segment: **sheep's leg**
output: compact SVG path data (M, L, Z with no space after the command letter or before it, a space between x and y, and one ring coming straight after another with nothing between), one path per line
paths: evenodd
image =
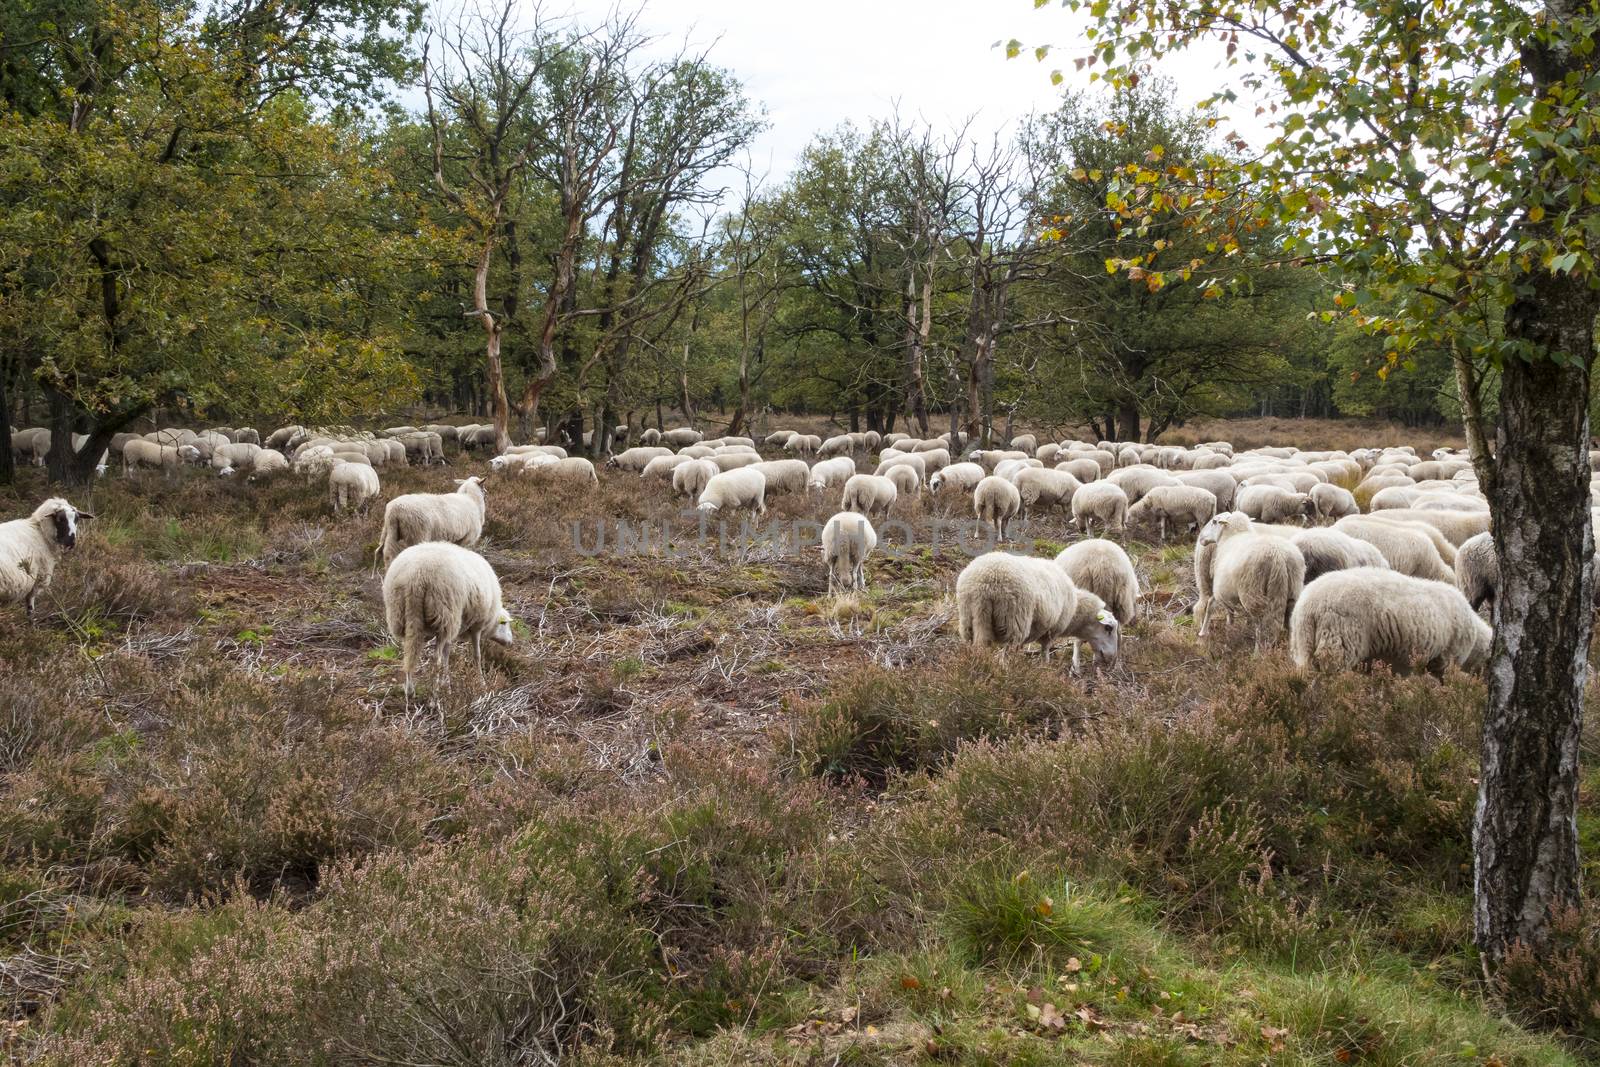
M1079 672L1080 666L1081 640L1075 638L1073 641L1072 652L1072 671L1075 675Z
M483 665L483 656L481 640L482 635L481 630L473 635L475 661L480 685L486 685L486 680Z

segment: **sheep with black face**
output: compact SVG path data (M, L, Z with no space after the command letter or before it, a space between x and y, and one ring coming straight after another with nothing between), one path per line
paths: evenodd
M76 546L80 522L95 518L92 514L80 511L63 498L50 498L41 504L29 517L0 524L0 603L25 602L27 614L33 616L38 594L49 586L61 554Z

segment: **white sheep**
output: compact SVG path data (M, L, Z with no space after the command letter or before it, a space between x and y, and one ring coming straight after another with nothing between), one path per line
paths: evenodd
M1451 548L1463 544L1472 537L1488 531L1490 524L1490 514L1485 511L1434 510L1421 508L1394 509L1373 513L1370 518L1386 521L1419 524L1436 530ZM1449 549L1441 549L1441 554L1447 563L1452 562Z
M1054 469L1070 474L1083 484L1098 480L1102 477L1102 471L1099 463L1094 460L1080 456L1075 456L1069 459L1059 460L1054 464Z
M1151 488L1141 500L1129 507L1124 521L1136 527L1154 522L1158 527L1160 541L1166 541L1168 524L1181 525L1181 529L1197 531L1210 521L1217 509L1216 496L1207 489L1185 485L1159 485Z
M499 580L488 562L478 554L452 543L427 542L410 546L396 556L385 575L382 588L388 631L402 648L406 695L411 696L417 659L426 640L433 639L438 673L448 682L448 667L451 645L460 638L471 638L481 680L483 637L509 647L514 641L510 616L503 606Z
M1352 516L1337 521L1333 528L1357 539L1375 545L1393 570L1406 575L1438 581L1454 585L1455 577L1431 535L1440 536L1432 528L1413 523L1386 521L1369 516Z
M672 475L672 486L675 495L696 498L703 492L710 480L719 473L718 467L708 459L691 459L673 469Z
M1071 638L1089 642L1097 661L1115 659L1119 653L1120 625L1098 596L1078 589L1065 570L1052 561L992 551L973 560L960 572L955 587L960 638L980 647L1038 644L1047 659L1054 641Z
M598 486L599 480L594 465L590 460L580 457L557 458L552 462L535 462L539 460L554 458L546 456L531 456L521 469L522 474L537 478L541 481L552 481L565 482L575 485Z
M1013 472L1010 479L1017 488L1021 499L1021 516L1027 519L1035 510L1042 511L1055 507L1070 508L1073 497L1082 484L1076 478L1066 472L1044 467L1027 467Z
M1098 596L1123 628L1135 622L1140 594L1138 578L1130 557L1119 545L1106 539L1095 538L1080 541L1062 550L1056 557L1055 563L1063 568L1079 589Z
M63 498L53 497L40 504L29 517L0 523L0 602L9 603L23 602L28 616L33 616L38 595L50 585L60 554L76 546L79 521L94 519L92 514L78 510Z
M1122 533L1129 504L1127 495L1120 486L1105 480L1086 483L1073 495L1072 510L1074 523L1085 534L1091 533L1093 524L1099 521L1102 534Z
M1231 473L1221 470L1200 469L1180 472L1174 475L1179 484L1202 488L1212 493L1216 500L1216 512L1225 512L1234 510L1234 501L1237 491L1238 483Z
M1212 540L1210 595L1200 619L1199 636L1206 636L1213 613L1219 604L1231 617L1239 611L1256 621L1255 648L1275 643L1303 589L1305 563L1297 548L1286 539L1252 530L1252 521L1242 510L1215 516L1202 532L1199 541Z
M749 469L761 471L766 481L765 498L770 501L773 497L789 494L803 495L806 491L811 477L811 470L803 460L795 459L762 461L749 465Z
M659 456L650 460L641 472L641 480L657 479L667 481L671 479L672 473L678 466L694 461L690 457L670 453L664 456Z
M828 591L831 596L837 590L866 590L865 561L877 544L876 532L867 517L853 512L840 512L831 517L824 526L821 536L821 552L829 568Z
M962 462L949 465L937 471L930 476L928 484L930 491L937 494L946 489L952 489L961 493L970 492L986 476L986 471L981 465L971 462Z
M915 468L904 464L892 464L881 474L896 485L897 493L897 498L915 498L920 495L922 483Z
M130 473L134 468L147 467L160 469L169 475L176 471L184 459L178 446L164 445L142 439L136 439L125 443L122 454L124 474Z
M1241 485L1235 499L1235 509L1248 515L1254 521L1275 524L1297 519L1308 521L1316 516L1316 507L1311 497L1305 492L1270 484Z
M1474 611L1479 610L1486 602L1492 606L1498 592L1499 574L1497 553L1491 534L1486 532L1469 539L1461 545L1457 555L1455 570L1457 588L1467 599Z
M1020 514L1022 507L1022 497L1017 487L1006 478L996 475L990 475L981 480L973 491L973 509L978 522L988 524L993 530L998 541L1005 541L1010 520Z
M1126 495L1130 507L1138 503L1150 490L1160 485L1176 485L1180 484L1174 475L1151 466L1137 465L1138 466L1121 467L1107 476L1106 480L1122 489Z
M731 470L720 471L709 480L697 500L697 510L707 514L742 509L752 509L758 516L765 513L766 478L759 469L743 468Z
M717 466L720 471L725 472L762 463L761 456L753 451L740 450L728 452L719 452L707 458Z
M765 438L765 443L769 448L773 447L782 448L786 447L790 439L797 435L798 431L792 430L779 430L771 433Z
M380 492L380 481L376 472L370 465L342 462L335 465L329 475L329 494L334 513L339 514L351 507L364 512L367 506Z
M823 441L819 435L806 435L797 433L791 437L787 443L783 446L786 451L791 451L798 455L808 456L817 454L821 447Z
M661 457L669 457L674 455L671 449L658 446L642 446L627 449L610 457L605 463L606 467L629 471L643 471L652 460Z
M1473 672L1486 663L1493 633L1455 586L1401 574L1388 569L1356 568L1324 576L1305 590L1291 617L1290 653L1297 666L1349 670L1381 662L1402 673L1418 663L1434 674L1441 674L1451 663Z
M855 474L846 481L842 494L840 509L872 516L876 514L886 516L898 497L898 490L894 483L885 477L865 474Z
M821 461L811 467L808 480L808 490L824 490L842 485L857 472L854 458L842 456Z
M1327 520L1333 520L1360 513L1360 508L1353 494L1340 486L1329 483L1323 483L1312 487L1309 493L1318 517Z
M406 547L430 541L446 541L462 546L473 546L481 536L486 510L486 498L481 485L482 479L475 476L457 482L456 492L436 494L428 493L404 494L387 502L377 551L386 566Z
M883 458L874 473L881 476L887 475L889 469L895 466L905 466L913 471L919 484L926 481L928 472L924 458L921 454L898 453L894 450L884 450L883 455L888 458Z
M1376 546L1333 528L1314 528L1297 531L1289 540L1300 550L1305 563L1304 584L1308 585L1326 573L1360 567L1388 568L1388 563Z

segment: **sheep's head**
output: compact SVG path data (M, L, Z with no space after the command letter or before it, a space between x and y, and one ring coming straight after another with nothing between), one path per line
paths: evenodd
M720 510L720 504L712 500L704 500L698 503L696 510L703 513L709 514L714 513Z
M502 607L497 614L494 627L489 634L491 640L502 645L509 646L514 645L514 636L512 628L512 616Z
M1096 662L1115 662L1120 653L1120 625L1113 614L1101 607L1090 624L1085 638L1092 649Z
M34 521L54 539L55 544L64 549L74 548L77 540L79 522L94 519L93 514L78 510L63 498L51 498L40 505L33 514Z
M200 462L202 458L202 454L199 448L191 444L187 444L177 447L177 453L179 459L185 462L194 463Z
M489 464L491 471L499 471L505 468L511 461L511 457L503 455L491 459Z

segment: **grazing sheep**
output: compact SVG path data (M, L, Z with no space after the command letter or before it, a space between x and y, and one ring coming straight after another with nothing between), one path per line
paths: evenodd
M1103 476L1099 463L1092 459L1085 458L1079 455L1073 458L1059 461L1054 464L1054 469L1071 475L1084 484L1098 480Z
M662 443L662 435L660 430L656 428L645 428L640 435L640 444L644 446L654 446Z
M676 428L660 432L660 440L661 444L677 448L681 448L699 443L704 438L700 432L690 428Z
M709 480L697 500L697 509L708 514L743 509L753 510L757 516L765 514L766 476L757 468L743 468L734 470L720 471Z
M1070 510L1072 499L1082 483L1066 472L1042 467L1028 467L1017 471L1009 478L1017 488L1021 498L1021 515L1026 520L1034 510L1047 510L1053 507L1062 507Z
M1490 524L1490 514L1485 511L1459 511L1412 508L1408 509L1391 509L1368 516L1374 519L1423 525L1437 531L1450 546L1460 546L1472 537L1488 531ZM1451 562L1448 550L1440 549L1447 563Z
M1038 446L1034 452L1034 457L1047 466L1053 466L1061 454L1061 445L1051 442L1047 442Z
M1235 499L1235 508L1259 522L1276 524L1298 519L1303 522L1309 522L1316 515L1316 506L1313 500L1307 493L1269 484L1241 485Z
M1074 523L1086 535L1092 533L1093 522L1100 522L1102 535L1122 532L1129 503L1127 495L1120 486L1104 479L1083 485L1073 496L1072 509Z
M837 486L841 486L856 473L856 464L852 457L835 457L830 459L821 461L811 467L807 487L812 490L824 490Z
M304 477L311 478L326 476L339 461L334 452L328 445L314 444L302 448L297 451L292 462L292 467L295 473Z
M980 464L969 462L962 462L949 465L931 475L928 483L930 491L936 494L946 489L952 489L962 493L970 492L987 474Z
M1017 486L1002 476L990 475L981 480L973 491L973 504L975 516L980 523L987 523L993 530L998 541L1007 540L1007 529L1011 519L1020 514L1022 507L1022 498Z
M1328 575L1305 591L1291 618L1290 652L1296 666L1329 669L1354 669L1382 663L1402 673L1419 664L1438 676L1452 663L1468 671L1480 670L1488 658L1493 630L1478 616L1464 595L1454 586L1402 574L1388 569L1356 568Z
M1034 453L1039 447L1036 435L1032 434L1022 434L1011 439L1008 447L1012 450Z
M1012 459L1004 460L994 466L992 473L996 476L1011 480L1020 470L1038 468L1042 469L1043 465L1038 460L1030 458Z
M161 469L169 476L175 472L183 461L178 447L158 444L147 440L137 439L125 444L122 455L124 473L127 474L136 468L147 467Z
M766 479L766 499L770 501L774 497L787 494L805 494L810 479L811 471L804 461L796 459L761 461L749 466L749 469L759 470Z
M1369 516L1353 516L1338 520L1333 528L1350 536L1373 545L1381 552L1391 568L1402 574L1455 585L1455 577L1428 533L1430 529L1416 524L1385 521Z
M786 446L791 438L797 435L798 431L792 430L779 430L771 433L765 438L765 443L769 448L772 447L782 448Z
M719 471L729 471L762 463L761 457L753 451L733 451L718 453L707 458L718 467Z
M628 471L642 472L652 460L662 457L669 457L674 454L671 449L663 447L642 446L627 449L610 457L605 463L605 467Z
M867 588L864 573L865 561L877 544L877 535L871 523L865 516L852 512L840 512L831 517L824 526L821 536L821 552L829 568L828 592L831 596L837 590L863 591Z
M509 613L503 607L500 583L491 566L482 556L452 543L427 542L406 547L393 561L383 579L382 588L388 631L402 648L406 696L411 696L416 663L425 641L433 639L438 673L448 686L448 667L451 647L459 638L471 638L479 675L482 680L482 641L484 637L509 647L514 641Z
M1065 570L1053 561L992 551L971 561L958 576L955 587L960 637L978 646L1022 646L1037 640L1046 659L1054 641L1068 638L1089 641L1096 661L1115 659L1119 653L1120 627L1114 614L1107 610L1098 596L1078 589Z
M816 452L818 458L827 458L839 455L849 455L856 451L858 442L848 434L831 436L822 442Z
M698 498L712 478L720 472L716 465L708 459L691 459L673 469L672 476L673 491L675 495Z
M921 454L895 454L881 461L874 473L881 476L886 475L891 467L898 466L904 466L912 471L919 485L925 481L928 473L924 459Z
M60 554L75 547L79 521L94 519L92 514L78 510L63 498L53 497L40 504L29 517L0 523L0 603L24 602L26 614L31 618L34 614L38 594L50 585Z
M784 446L785 450L804 456L815 455L821 449L822 439L817 435L794 434Z
M342 462L336 464L330 472L328 481L330 500L335 514L342 514L348 506L364 512L367 506L380 492L380 482L376 472L370 465Z
M260 481L270 475L290 470L288 458L281 452L275 449L263 448L252 458L248 480L252 482Z
M1140 593L1137 574L1127 552L1113 541L1097 538L1080 541L1062 550L1056 557L1055 563L1063 568L1079 589L1097 595L1124 628L1135 621Z
M387 502L377 551L386 567L406 547L430 541L442 541L464 546L474 545L480 537L486 512L486 498L481 486L482 479L475 476L457 482L456 492L403 494Z
M886 517L890 509L898 498L898 490L893 482L882 476L863 474L856 474L847 479L843 490L840 507L842 511L849 511L864 514L870 517L876 514Z
M641 473L641 478L645 480L653 479L669 480L677 467L693 461L690 457L668 453L668 455L655 457L644 468Z
M211 466L221 474L231 474L238 470L250 470L257 456L263 449L253 444L241 442L220 446L212 451Z
M1213 536L1215 548L1211 558L1210 596L1200 621L1199 636L1206 636L1214 612L1219 603L1230 618L1239 611L1256 621L1255 648L1273 644L1286 624L1304 585L1305 562L1298 549L1286 539L1253 531L1251 519L1242 510L1215 516L1202 532L1201 541Z
M1168 522L1183 524L1183 529L1197 531L1211 519L1217 510L1216 496L1206 489L1185 485L1159 485L1150 489L1141 500L1129 507L1126 516L1126 522L1136 527L1154 522L1158 527L1160 540L1166 541Z
M1172 486L1180 484L1174 475L1154 467L1140 465L1138 466L1121 467L1107 476L1106 480L1122 489L1127 496L1130 507L1136 504L1150 491L1157 486L1164 485Z
M1372 544L1358 540L1336 529L1316 528L1296 532L1289 540L1300 550L1305 563L1304 584L1308 585L1326 573L1360 567L1388 568L1388 564L1381 552Z
M1339 486L1328 483L1313 486L1309 493L1318 517L1328 520L1333 520L1360 513L1360 508L1351 492Z
M922 484L915 468L904 464L891 464L886 470L882 472L882 476L887 478L896 485L898 497L914 498L920 495Z
M1236 480L1228 471L1201 469L1199 470L1179 472L1174 476L1179 484L1204 489L1212 493L1216 501L1216 512L1224 512L1234 510L1234 502L1238 487Z
M1473 610L1477 612L1486 602L1492 606L1498 591L1499 577L1497 553L1490 533L1486 532L1468 539L1459 549L1455 566L1456 584L1459 591L1465 596Z
M581 457L558 458L554 462L526 463L521 469L521 474L536 477L541 481L559 481L580 485L597 486L599 482L597 472L591 460ZM542 457L534 456L529 459L534 460Z

